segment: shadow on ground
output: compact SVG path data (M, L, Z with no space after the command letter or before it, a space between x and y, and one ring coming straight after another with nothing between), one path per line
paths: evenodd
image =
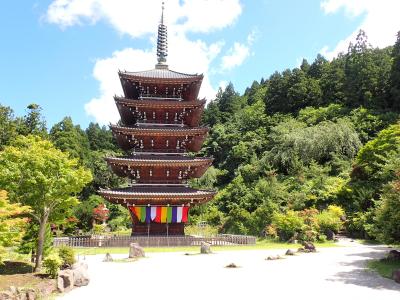
M345 284L349 284L367 287L374 289L385 289L397 291L400 291L400 285L393 280L382 277L377 273L368 269L367 266L367 261L374 259L380 259L386 256L390 250L388 247L376 246L369 246L371 251L357 253L353 253L346 255L349 256L354 257L354 260L347 262L345 261L341 263L341 265L349 267L350 270L345 272L339 272L333 275L332 278L327 279L328 281L337 282L341 282ZM355 258L358 257L359 259Z

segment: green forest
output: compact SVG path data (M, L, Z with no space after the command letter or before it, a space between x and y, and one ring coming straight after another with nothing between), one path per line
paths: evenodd
M400 243L400 31L395 45L382 49L370 47L365 32L360 31L356 40L349 45L347 53L341 53L330 62L319 54L312 63L304 60L298 68L276 72L266 79L256 80L240 95L231 83L218 91L216 98L209 103L203 115L202 125L210 127L210 133L199 155L214 157L214 164L202 178L190 182L191 186L219 191L213 201L191 209L191 225L203 221L222 233L246 234L284 240L297 239L321 241L331 238L332 233L343 231L354 237L373 239L388 243ZM113 232L129 231L130 219L127 209L106 202L109 212L106 216L95 213L104 201L96 193L97 189L124 186L127 182L113 174L104 161L105 155L124 155L118 148L108 127L92 123L84 130L68 116L48 129L40 105L30 104L24 117L15 117L12 107L0 106L0 189L7 192L2 201L22 205L19 210L33 209L29 224L23 236L20 251L31 251L35 246L37 235L45 237L42 246L44 253L51 237L50 229L60 235L71 235L101 232L102 219L106 218L109 229ZM57 177L57 183L51 183L45 175L47 171ZM15 174L24 175L24 182L18 182Z

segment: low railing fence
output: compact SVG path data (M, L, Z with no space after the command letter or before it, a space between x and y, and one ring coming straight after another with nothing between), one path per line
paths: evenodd
M143 236L94 236L72 237L64 237L54 238L53 244L57 247L58 246L64 245L72 247L129 247L129 243L137 243L143 247L187 246L196 246L201 245L202 242L206 242L216 246L237 245L254 245L256 242L256 238L252 236L236 235L219 235L211 237L183 236L149 236L151 237Z

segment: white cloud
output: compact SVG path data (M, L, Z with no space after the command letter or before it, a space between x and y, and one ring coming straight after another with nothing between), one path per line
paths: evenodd
M187 32L198 32L205 33L224 28L233 24L243 10L239 0L167 0L165 14L165 22L168 27L168 38L169 50L168 63L171 69L188 73L203 73L204 77L199 97L210 99L214 98L216 92L209 79L210 63L219 55L223 45L222 41L208 44L201 40L188 40ZM161 12L161 0L54 0L49 7L45 17L48 22L56 24L63 28L76 25L93 24L102 20L109 22L120 34L127 34L134 38L148 36L155 46L155 36ZM104 124L117 121L119 117L112 98L114 94L120 95L122 91L117 73L118 69L133 71L147 70L153 68L156 62L155 49L135 49L130 48L113 52L111 57L97 60L92 74L100 83L99 96L90 100L85 106L87 114L94 117L98 123ZM249 36L248 40L252 42L255 37ZM234 49L239 47L239 52L244 50L235 44Z
M119 117L113 98L114 94L122 95L121 83L117 74L118 70L140 71L153 68L156 62L155 49L151 50L144 50L128 48L121 51L114 51L112 57L98 60L95 65L93 75L100 83L100 96L92 99L84 106L87 113L95 118L98 123L105 124L118 121ZM201 73L205 74L199 96L201 98L213 99L216 93L210 82L208 75L208 69L212 60L219 54L222 44L216 43L209 45L199 40L195 41L190 41L181 34L169 36L170 44L170 55L168 58L168 63L175 70L188 73Z
M222 60L220 68L221 72L230 70L235 67L242 65L246 58L251 55L250 49L255 40L258 39L259 31L255 29L250 32L251 33L247 36L246 43L235 42L233 46L228 50L226 55L222 57L221 61Z
M160 17L161 4L161 0L55 0L50 5L47 12L46 17L49 22L65 27L87 23L95 23L102 19L107 21L120 32L128 34L135 37L154 33L154 24L157 24ZM180 31L207 32L225 27L231 25L242 12L242 8L240 4L240 0L169 0L166 4L166 19L167 25L176 26Z
M342 40L331 50L326 46L321 49L321 54L330 59L331 59L341 52L346 52L350 42L354 41L360 29L363 29L366 33L371 44L376 47L385 47L394 43L397 31L400 31L400 19L397 14L400 10L400 0L382 0L378 1L374 0L325 0L321 2L321 7L326 14L336 13L340 10L343 9L349 17L356 17L365 14L364 18L360 26L348 37Z

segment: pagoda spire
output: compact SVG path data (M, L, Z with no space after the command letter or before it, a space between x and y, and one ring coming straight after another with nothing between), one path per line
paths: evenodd
M156 66L157 69L166 69L169 67L166 63L166 58L168 54L167 31L167 27L164 23L164 2L162 2L162 11L160 23L158 26L158 30L157 49L157 58L158 62Z

